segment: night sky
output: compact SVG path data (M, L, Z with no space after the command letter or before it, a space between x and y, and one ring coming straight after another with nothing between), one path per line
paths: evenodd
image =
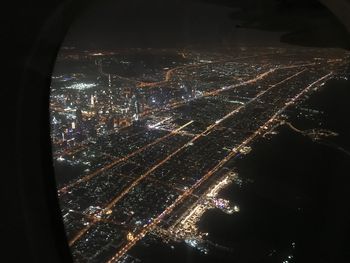
M81 9L66 38L64 45L73 46L80 48L105 49L136 47L180 47L195 46L199 47L256 45L261 46L281 45L280 41L287 43L314 46L348 46L349 40L344 28L328 10L316 1L312 0L308 1L296 0L292 1L274 0L258 1L250 0L223 1L175 0L171 1L157 0L142 1L138 0L104 1L90 1L88 5Z
M195 3L190 1L147 1L131 0L129 1L120 1L120 6L114 1L103 1L104 3L94 4L89 7L76 21L68 37L73 39L77 42L87 42L88 45L94 46L145 47L167 47L180 46L197 43L210 44L221 44L235 32L235 21L231 20L229 15L233 10L232 8L210 4Z

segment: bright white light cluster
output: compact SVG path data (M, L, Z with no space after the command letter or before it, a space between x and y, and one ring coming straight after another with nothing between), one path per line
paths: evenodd
M88 89L97 85L93 83L77 83L75 84L70 85L72 86L65 87L69 89L74 89L81 90Z

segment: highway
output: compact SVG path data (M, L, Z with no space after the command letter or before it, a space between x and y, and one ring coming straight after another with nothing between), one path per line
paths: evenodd
M157 82L141 82L136 86L141 88L148 87L156 87L160 85L163 85L171 81L171 79L175 73L176 71L185 69L202 67L208 65L213 65L221 63L230 62L236 62L239 60L256 57L261 57L267 55L273 55L273 53L264 53L266 54L261 54L257 55L240 57L233 60L232 58L228 59L223 59L215 61L208 62L196 64L192 64L184 65L172 68L166 71L164 76L164 80Z

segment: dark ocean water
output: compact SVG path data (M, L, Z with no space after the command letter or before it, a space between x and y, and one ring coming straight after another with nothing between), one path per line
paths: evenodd
M350 195L350 156L336 147L350 151L350 82L331 79L320 91L314 93L302 106L325 112L321 115L322 123L316 126L337 132L339 136L325 140L326 144L317 143L285 126L278 128L278 134L268 139L260 139L253 144L251 153L235 161L234 166L244 183L242 187L236 184L232 184L221 192L221 196L239 205L240 212L229 216L218 210L211 210L204 214L199 224L201 230L209 233L209 240L231 250L210 247L208 256L184 244L173 244L174 248L155 241L149 245L141 244L130 250L131 254L145 262L288 262L346 262L350 262L349 242L350 224L350 206L348 202ZM300 129L308 129L317 124L304 117L300 118L291 112L290 122Z

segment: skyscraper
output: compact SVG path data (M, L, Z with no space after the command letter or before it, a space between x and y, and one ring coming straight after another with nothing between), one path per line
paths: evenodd
M136 99L134 106L135 104L135 120L139 120L139 112L140 114L139 108L139 104L137 100Z
M91 107L94 107L95 104L93 103L95 102L94 97L92 94L90 98L90 103Z

